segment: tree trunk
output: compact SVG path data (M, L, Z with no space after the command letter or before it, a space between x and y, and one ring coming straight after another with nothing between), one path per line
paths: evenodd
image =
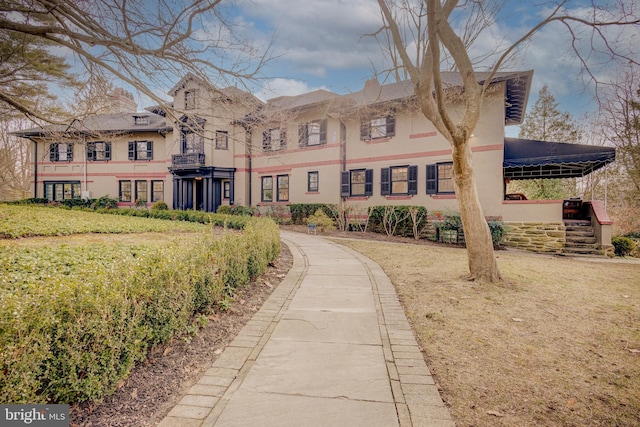
M455 143L453 148L454 172L456 187L456 193L459 205L467 249L469 268L472 280L492 283L502 280L495 256L491 234L480 203L472 167L471 151L467 140Z

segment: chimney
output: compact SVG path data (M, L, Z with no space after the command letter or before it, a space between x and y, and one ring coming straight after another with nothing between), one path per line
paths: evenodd
M134 100L133 94L127 91L122 88L116 88L113 93L109 95L110 107L111 113L131 113L137 111L137 104Z
M377 79L373 78L366 81L364 86L363 93L363 98L369 102L378 99L381 91L381 87Z

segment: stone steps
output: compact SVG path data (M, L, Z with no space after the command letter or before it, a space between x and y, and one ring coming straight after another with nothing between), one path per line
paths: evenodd
M592 227L590 222L584 221L579 222L574 221L566 224L566 229L565 246L563 252L567 254L584 255L602 255L601 251L599 250L593 227Z

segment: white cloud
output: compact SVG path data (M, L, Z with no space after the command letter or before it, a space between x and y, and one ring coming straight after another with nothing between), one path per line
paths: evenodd
M265 82L261 88L253 95L264 101L281 96L294 96L320 89L326 89L323 87L313 88L303 81L291 79L280 78L276 78Z

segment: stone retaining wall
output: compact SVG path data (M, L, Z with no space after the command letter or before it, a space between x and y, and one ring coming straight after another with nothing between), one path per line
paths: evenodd
M565 246L565 237L566 235L564 223L560 222L546 223L540 222L505 222L505 232L503 242L505 246L537 252L556 253L561 253Z

